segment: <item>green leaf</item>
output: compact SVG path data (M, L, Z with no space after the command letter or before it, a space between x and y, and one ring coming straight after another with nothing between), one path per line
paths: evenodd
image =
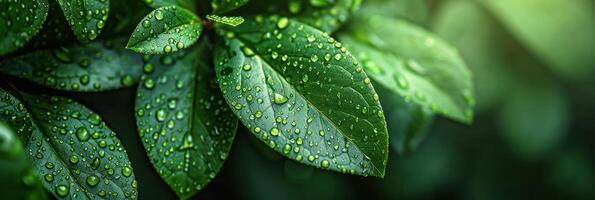
M407 100L429 108L433 111L459 121L471 123L473 115L473 107L475 103L471 74L455 49L434 35L420 28L400 20L395 20L380 16L372 16L359 19L352 29L354 35L342 35L341 39L360 60L371 77L381 85L402 96Z
M197 41L201 33L203 27L199 18L190 11L180 7L174 6L169 6L156 9L147 15L137 26L129 40L127 47L128 48L139 53L148 54L159 54L176 52L180 50L184 49L193 44Z
M14 51L24 46L29 40L35 36L42 27L47 15L49 6L47 0L32 0L22 1L0 0L0 18L2 18L2 23L0 23L0 55L5 55Z
M595 69L595 56L592 55L595 50L595 9L593 1L587 0L577 0L570 2L562 0L521 1L516 0L482 0L481 2L505 25L516 38L553 70L568 78L578 79L579 78L591 78Z
M58 199L98 199L103 198L116 199L136 199L137 195L135 178L125 150L114 132L110 130L97 114L70 99L54 96L48 96L19 93L20 100L0 88L0 120L9 121L13 127L17 127L19 138L28 137L25 148L36 172L43 176L42 185ZM12 120L16 118L23 122L16 124Z
M236 28L228 27L231 32L223 33L225 42L216 48L215 61L218 80L227 102L232 106L235 113L249 130L272 148L290 158L306 164L345 173L378 176L383 177L388 153L388 136L384 116L378 97L368 77L353 56L337 42L326 34L312 27L297 21L272 16L252 18Z
M23 149L23 147L19 139L10 127L0 120L0 175L2 179L0 182L3 198L10 199L22 199L37 200L48 199L38 178L36 173L32 171L31 165Z
M302 22L310 25L326 32L331 33L335 32L338 29L348 20L353 13L359 9L362 0L336 0L333 2L328 1L326 6L322 7L307 7L295 18ZM295 13L299 12L301 6L295 5L297 8L293 9L290 3L290 12Z
M155 9L162 7L168 6L172 6L176 5L187 9L193 11L195 10L196 6L196 1L194 0L144 0L149 6Z
M143 59L141 55L129 51L124 48L124 40L120 39L106 42L94 42L84 45L78 45L50 50L43 50L39 51L4 61L0 65L0 72L28 80L46 87L62 90L71 91L94 92L118 89L131 86L138 81L142 70Z
M244 22L244 18L242 17L230 16L232 17L225 16L209 15L208 14L206 18L210 20L215 22L224 24L232 26L237 26L243 23Z
M434 119L434 114L430 109L420 106L412 102L407 101L401 96L389 90L375 81L373 81L375 87L380 95L380 100L384 110L390 132L390 143L393 149L400 155L408 154L414 152L421 143L426 137Z
M88 42L93 40L100 34L102 29L105 25L109 12L109 4L110 0L57 0L63 11L65 16L78 40L82 42Z
M358 14L365 15L373 14L402 19L410 21L416 24L424 24L428 20L430 7L428 1L429 0L366 0ZM447 1L448 4L454 1ZM442 5L438 7L443 7Z
M217 14L220 14L234 10L244 5L250 1L248 0L212 0L211 3L212 9L213 7L213 12Z
M223 98L221 93L217 86L212 66L207 60L210 52L205 43L201 43L198 51L187 51L182 54L176 54L160 59L174 61L166 64L154 65L154 69L145 71L137 91L136 106L136 117L140 135L143 143L151 161L161 176L165 180L181 199L187 199L203 188L213 179L220 169L227 156L234 138L238 122L233 113Z

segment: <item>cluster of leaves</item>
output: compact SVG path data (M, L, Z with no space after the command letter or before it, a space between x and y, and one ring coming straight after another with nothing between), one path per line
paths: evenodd
M0 0L0 16L8 22L0 24L0 33L7 36L0 41L1 73L26 80L51 89L75 92L97 92L137 86L135 113L139 136L154 167L181 199L187 199L199 191L214 178L227 157L239 122L275 151L300 163L343 173L384 177L389 150L389 133L385 116L390 115L392 139L401 153L413 150L437 113L463 123L471 123L475 101L471 75L455 49L439 38L417 26L373 11L375 1L370 1L370 7L358 0L294 0L251 3L246 0L213 0L210 5L188 0L145 0L153 10L137 22L122 20L110 24L110 9L119 19L134 19L135 2L127 11L121 2L106 0L57 0L57 5L50 0ZM29 94L6 82L0 93L0 119L13 128L23 144L43 187L59 199L137 198L136 182L125 150L116 136L97 114L72 100L63 97ZM42 41L48 37L68 37L68 33L52 34L52 28L41 28L55 22L45 20L59 6L77 42L52 46ZM126 43L122 36L128 33L129 23L138 23ZM29 47L24 45L39 32L42 39L33 39ZM108 33L100 35L105 26Z

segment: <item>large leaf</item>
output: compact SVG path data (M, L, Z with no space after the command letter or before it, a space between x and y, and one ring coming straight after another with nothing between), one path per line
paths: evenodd
M156 65L150 70L145 71L137 91L136 105L137 123L142 141L153 165L162 177L173 189L181 199L187 199L200 190L216 176L226 158L234 138L238 122L233 113L223 98L221 93L217 86L212 66L208 61L209 49L202 43L198 51L191 51L183 52L187 55L176 54L161 59L173 62Z
M130 86L137 82L140 76L142 70L143 58L142 56L129 51L124 48L124 40L115 40L106 42L95 42L84 45L78 45L50 50L37 51L29 54L11 59L0 63L0 72L19 77L47 87L62 90L92 92L111 90Z
M100 34L102 29L105 25L109 12L109 4L110 0L57 0L61 7L68 22L69 22L70 26L78 40L84 42L88 42L95 39Z
M388 138L385 120L378 96L365 72L352 55L337 42L326 34L312 27L297 21L272 16L251 19L236 28L228 27L231 32L223 33L225 42L220 43L215 51L216 71L224 96L242 122L259 138L275 150L290 158L306 164L340 172L383 177L388 153Z
M376 89L380 95L380 100L384 110L388 125L390 136L390 143L392 148L400 155L411 153L417 149L417 148L426 137L434 119L434 115L430 109L423 107L411 102L406 101L403 97L389 90L373 81Z
M194 11L196 6L196 1L194 0L147 0L143 1L145 2L151 7L155 9L162 7L176 5L185 8L189 10Z
M30 162L26 155L21 142L12 129L0 120L0 174L2 178L0 181L0 186L2 189L3 198L10 199L19 199L38 200L47 199L46 193L41 185L41 181L37 178L37 174L32 170Z
M510 32L514 35L530 50L555 71L568 78L585 78L590 77L595 70L595 56L593 56L595 49L595 7L592 0L575 0L570 2L566 0L482 0L481 2L500 19L503 24L510 29Z
M199 18L190 11L186 9L176 6L169 6L156 9L147 15L137 26L128 43L127 48L143 54L160 54L176 52L186 48L197 41L201 33L203 27Z
M471 74L455 49L434 35L406 22L376 15L357 19L352 29L354 35L342 35L341 39L360 60L371 77L381 85L403 96L407 100L432 109L434 111L459 121L468 122L472 121L472 110L475 103Z
M0 18L2 19L2 23L0 23L0 55L4 55L16 50L26 44L32 37L36 35L41 28L46 18L48 11L48 4L47 0L24 0L20 1L6 0L0 0Z
M411 21L417 24L424 24L427 20L429 16L429 11L430 7L428 1L429 0L366 0L361 9L360 14L366 15L367 14L374 14L383 15L389 17L404 19Z
M125 150L114 132L110 130L97 114L70 99L54 96L50 97L19 93L21 101L5 91L0 89L0 120L8 121L12 127L16 127L20 138L28 138L24 141L29 157L33 162L33 167L43 178L42 185L58 199L136 199L137 195L136 187L137 183Z
M362 0L321 0L325 2L324 4L315 4L314 7L310 6L306 8L298 15L296 19L300 21L315 27L326 32L331 33L335 31L341 27L360 6ZM290 5L290 12L298 12L292 10ZM321 6L323 7L318 7L315 5Z
M234 10L244 5L250 1L248 0L212 0L211 3L212 8L214 13L220 14Z

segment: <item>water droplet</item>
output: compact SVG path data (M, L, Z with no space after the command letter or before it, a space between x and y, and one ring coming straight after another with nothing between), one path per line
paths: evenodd
M283 95L282 95L278 93L274 93L274 103L279 104L283 104L287 102L288 100L288 98Z
M167 112L163 109L158 109L156 112L156 119L160 122L166 121L165 120L167 116Z
M100 181L99 177L98 177L94 175L88 175L86 179L86 183L90 186L96 186L99 182Z
M328 160L323 160L321 163L321 167L325 169L328 168L329 168L330 164Z
M126 177L127 177L131 176L132 172L132 169L131 168L126 166L127 167L123 167L122 170L122 175Z
M283 29L287 27L289 23L289 22L288 18L284 17L283 17L279 19L277 23L277 27L280 29Z
M80 141L85 142L83 141L88 141L90 139L90 135L88 131L85 127L79 127L76 132L76 135L79 140Z
M247 64L246 63L243 67L243 70L247 71L251 70L251 65Z
M275 128L272 128L270 131L271 135L274 136L278 136L280 133L279 129Z
M157 10L156 12L155 10L155 18L158 20L162 20L164 17L164 15L162 11L161 10Z
M61 197L65 197L67 196L69 192L69 188L66 186L62 185L58 185L57 187L56 185L55 191L57 195Z

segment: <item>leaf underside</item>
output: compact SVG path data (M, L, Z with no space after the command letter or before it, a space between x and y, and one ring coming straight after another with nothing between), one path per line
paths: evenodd
M58 199L136 199L137 195L136 186L137 184L126 152L114 132L109 129L99 116L83 106L69 99L53 96L41 96L22 93L18 96L25 98L23 102L0 88L0 120L8 121L12 127L16 127L20 138L26 138L23 142L28 156L33 162L34 169L42 178L43 186Z
M231 32L223 33L225 41L220 43L216 49L215 59L217 76L227 102L248 129L275 150L294 160L310 165L341 172L364 175L383 176L388 153L388 138L385 119L376 93L362 68L352 56L340 44L323 32L299 22L274 16L252 18L236 28L228 27Z
M201 44L198 51L187 51L165 56L160 60L172 60L176 63L155 63L151 70L146 70L138 87L136 102L136 113L137 123L142 141L154 167L181 199L187 199L200 190L213 179L220 169L224 162L230 149L236 130L238 122L223 98L214 79L215 76L211 65L207 58L209 51L205 44Z
M42 50L8 60L0 63L0 72L28 80L46 87L61 90L87 92L97 92L118 89L131 86L137 82L142 72L143 57L124 48L125 41L121 39L103 42L93 42L86 45L78 45L67 47L63 47L51 50Z

